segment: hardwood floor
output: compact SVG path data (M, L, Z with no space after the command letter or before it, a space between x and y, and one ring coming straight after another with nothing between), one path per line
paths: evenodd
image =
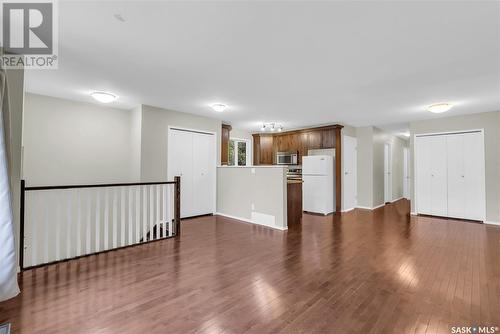
M238 222L222 217L205 217L183 222L183 235L178 239L171 239L81 259L25 272L22 277L22 294L11 301L0 303L0 323L11 321L14 333L308 333L450 333L451 326L500 326L500 227L424 217L409 217L407 201L401 201L374 211L357 210L338 216L305 215L302 224L283 232Z

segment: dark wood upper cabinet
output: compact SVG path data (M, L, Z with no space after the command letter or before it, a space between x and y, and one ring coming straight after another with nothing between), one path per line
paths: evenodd
M270 165L274 163L274 155L276 143L272 135L267 135L255 134L253 135L254 143L254 150L253 154L254 158L254 165L265 165L269 164Z
M308 150L315 149L321 149L322 147L322 131L311 131L309 132L308 133Z
M228 165L229 157L229 146L230 132L233 128L231 126L226 124L222 124L221 135L221 165Z
M340 125L327 126L279 133L254 134L254 164L271 164L276 163L275 158L277 152L299 152L298 164L302 164L302 157L308 155L308 151L314 149L327 149L336 147L336 133L343 127Z
M335 148L335 129L325 129L327 130L322 130L322 148Z

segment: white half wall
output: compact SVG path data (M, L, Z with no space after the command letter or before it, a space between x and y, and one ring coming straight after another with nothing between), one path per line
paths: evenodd
M287 189L286 170L284 167L276 166L232 167L232 166L217 167L217 213L226 216L238 219L255 224L263 225L282 230L287 229Z

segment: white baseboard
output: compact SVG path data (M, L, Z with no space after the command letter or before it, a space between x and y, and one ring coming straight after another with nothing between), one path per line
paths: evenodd
M410 212L410 215L415 216L419 215L415 212Z
M349 212L355 209L356 208L358 207L353 207L351 208L350 208L342 210L343 213Z
M373 208L364 206L358 206L360 205L356 206L356 208L368 210L373 210Z
M280 231L284 231L288 229L287 227L285 228L277 227L264 224L253 221L250 219L239 217L222 213L218 212L216 212L215 215L217 215L233 219L241 221L247 223L258 225L265 227L272 228L270 229L275 229Z
M373 210L380 208L386 205L384 202L383 204L381 204L377 206L373 207Z
M402 199L404 199L404 197L399 197L399 198L392 200L391 203L393 203Z
M484 221L485 224L494 225L500 226L500 222L488 221Z

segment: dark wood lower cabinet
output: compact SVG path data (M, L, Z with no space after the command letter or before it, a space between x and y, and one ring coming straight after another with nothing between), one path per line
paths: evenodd
M299 224L301 221L303 211L302 204L302 187L303 181L288 181L287 186L287 223L289 227L296 224Z

